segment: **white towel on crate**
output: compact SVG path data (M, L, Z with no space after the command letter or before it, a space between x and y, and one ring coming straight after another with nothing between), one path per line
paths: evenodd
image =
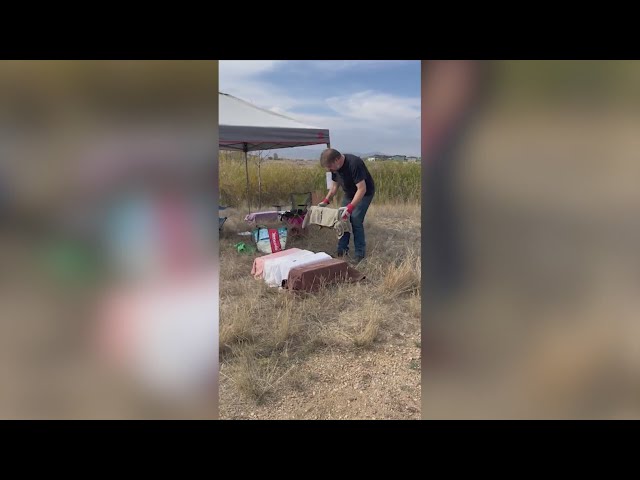
M314 255L314 252L307 250L301 250L293 254L271 259L265 260L263 268L263 280L270 286L281 286L281 281L278 281L279 273L279 265L288 260L303 258L309 256Z
M274 283L269 286L282 286L283 281L288 280L290 270L296 267L318 263L324 260L332 258L331 256L323 252L319 252L312 255L303 256L298 258L286 257L284 261L279 263L274 270Z

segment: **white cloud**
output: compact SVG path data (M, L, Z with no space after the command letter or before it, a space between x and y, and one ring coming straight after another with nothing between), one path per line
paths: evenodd
M421 102L420 97L406 97L370 90L325 98L311 95L305 98L291 95L285 90L264 80L261 76L278 68L290 68L293 62L267 61L220 61L220 90L237 96L260 106L297 119L305 123L331 129L332 145L340 150L364 153L376 151L392 154L420 155L420 118ZM384 68L395 65L393 61L384 62L378 61L311 61L298 64L328 72L357 68ZM321 107L333 113L327 114L302 114L297 112L303 107Z
M274 70L283 61L265 60L248 61L242 60L222 60L219 61L221 84L223 78L232 80L236 79L245 79L248 77L257 75Z
M318 72L331 73L343 72L349 70L356 70L361 71L365 69L370 70L396 68L400 65L407 64L407 61L391 60L314 60L316 61L290 62L289 66L300 66L304 68L312 68Z
M219 76L219 90L223 92L228 93L265 108L277 107L286 109L295 107L299 105L299 100L289 96L286 91L260 79L260 76L282 66L283 61L241 61L220 61Z
M413 123L420 115L421 102L420 98L402 97L369 90L345 96L328 98L326 102L329 107L337 113L348 118L385 125L402 123L406 122Z

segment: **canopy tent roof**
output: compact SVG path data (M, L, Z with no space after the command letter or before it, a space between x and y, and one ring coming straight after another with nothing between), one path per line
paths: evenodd
M223 150L252 151L277 149L309 145L330 144L329 130L307 125L289 117L258 107L250 103L225 93L219 92L219 148Z

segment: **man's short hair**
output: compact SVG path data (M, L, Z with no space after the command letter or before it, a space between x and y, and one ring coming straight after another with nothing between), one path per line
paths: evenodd
M322 153L320 157L320 163L322 167L326 168L332 164L336 161L341 157L341 153L335 149L331 148L326 148Z

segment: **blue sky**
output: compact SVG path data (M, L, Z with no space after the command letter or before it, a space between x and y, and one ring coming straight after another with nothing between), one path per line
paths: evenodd
M420 156L420 61L368 61L364 60L344 61L315 60L311 61L259 61L220 61L220 76L219 91L231 94L260 106L289 116L311 125L330 129L332 146L345 153L351 152L364 153L375 152Z

